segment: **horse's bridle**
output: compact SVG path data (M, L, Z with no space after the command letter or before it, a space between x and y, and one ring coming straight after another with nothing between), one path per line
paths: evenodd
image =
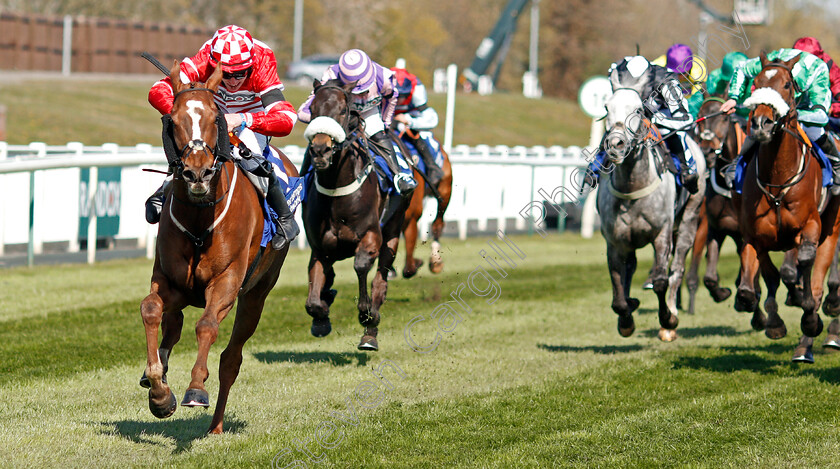
M349 128L352 114L351 108L351 93L342 87L335 85L322 85L314 91L315 97L321 91L327 89L338 89L345 95L345 107L341 113L342 120L339 124L347 137L343 142L337 142L333 139L331 149L331 154L328 160L328 165L332 165L332 155L337 154L342 155L350 145L360 138L359 132L363 130L362 120L358 130L351 132Z
M788 113L772 121L773 125L772 133L776 133L780 128L799 138L797 134L786 128L785 125L790 119L797 107L798 102L794 99L794 103L787 103L790 107ZM775 63L771 62L766 64L762 69L770 67L773 68L779 68L786 71L790 77L794 92L794 97L796 93L801 93L801 89L797 83L791 69L782 63ZM774 107L774 118L778 111Z
M711 142L715 138L720 138L720 144L714 151L716 158L720 158L724 147L729 136L732 125L730 117L729 123L726 127L726 131L723 136L718 136L715 132L708 128L703 130L699 135L700 139L707 142ZM701 106L708 102L717 102L721 103L726 102L721 98L713 96L704 100ZM705 118L702 122L708 122ZM703 118L708 116L699 116Z
M217 150L224 152L224 149L218 149L211 150L208 144L201 138L188 141L180 150L178 154L179 158L174 163L179 174L184 168L183 163L184 157L189 153L197 151L202 151L209 156L214 157L214 162L212 170L215 174L220 168L223 162L228 159L226 155L219 155ZM201 87L199 88L193 87L191 83L190 87L180 91L173 96L173 105L179 96L187 92L200 91L205 91L215 95L216 92L208 88Z
M226 150L217 148L212 151L209 146L204 140L199 138L188 141L181 149L178 154L179 158L170 164L173 166L173 175L177 177L181 175L184 169L183 159L189 153L196 151L202 151L207 155L213 157L214 161L211 172L215 174L223 167L223 163L229 159L227 154L220 154ZM200 208L212 207L218 204L225 199L230 188L230 183L228 189L217 200L208 202L194 202L186 200L181 200L173 195L173 200ZM187 92L198 91L205 91L215 95L216 92L211 89L202 87L194 87L192 83L189 88L180 91L173 96L173 104L183 94ZM228 180L231 181L232 176L228 173ZM194 244L197 241L193 239Z

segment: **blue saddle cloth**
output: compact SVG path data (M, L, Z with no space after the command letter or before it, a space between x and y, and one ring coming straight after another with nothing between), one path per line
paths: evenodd
M272 164L277 175L284 193L291 212L294 213L301 203L305 195L305 189L304 178L300 177L289 177L286 173L283 163L271 153L267 147L265 156ZM276 218L277 214L269 206L266 200L263 197L262 204L264 219L264 228L260 246L266 247L278 230L272 220Z
M817 158L817 160L822 170L823 187L828 187L832 186L833 182L832 166L826 155L818 146L811 142L811 148ZM736 167L735 179L733 183L735 192L742 193L742 190L746 169L748 162L740 155Z

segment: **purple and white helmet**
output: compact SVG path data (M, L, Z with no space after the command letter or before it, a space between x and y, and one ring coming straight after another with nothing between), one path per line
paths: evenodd
M351 49L344 52L339 59L339 78L345 83L357 82L352 92L355 93L361 93L367 91L373 84L375 80L375 68L372 61L366 53L358 49Z

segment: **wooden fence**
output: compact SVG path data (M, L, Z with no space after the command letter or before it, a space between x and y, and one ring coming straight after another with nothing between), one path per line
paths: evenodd
M0 14L0 70L60 71L94 73L159 73L151 64L139 57L140 52L147 51L158 57L167 66L171 65L173 60L193 55L205 41L212 36L214 30L168 24L82 17L52 17L4 12ZM65 51L64 37L70 38L69 54L64 58L70 62L63 65L63 55Z

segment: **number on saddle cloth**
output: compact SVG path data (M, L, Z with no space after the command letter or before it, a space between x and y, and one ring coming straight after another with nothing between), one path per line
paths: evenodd
M423 139L432 151L435 163L439 168L443 169L444 159L440 144L433 137L432 132L426 131L421 131L419 134L419 138ZM427 169L425 164L414 144L412 139L404 136L401 140L409 151L411 158L415 165L421 173L427 173Z

